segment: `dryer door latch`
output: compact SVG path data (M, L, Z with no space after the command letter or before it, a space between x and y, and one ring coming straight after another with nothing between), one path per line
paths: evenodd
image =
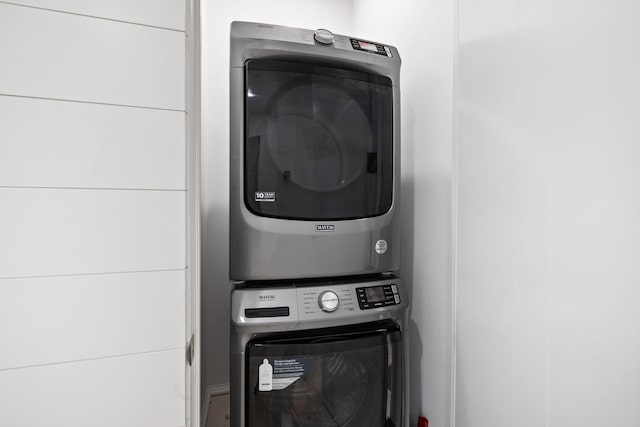
M194 358L195 356L195 346L194 335L192 335L189 341L186 345L186 359L189 366L191 366Z

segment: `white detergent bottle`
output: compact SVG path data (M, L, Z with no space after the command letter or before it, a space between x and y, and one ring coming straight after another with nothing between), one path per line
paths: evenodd
M262 363L259 368L259 388L258 386L259 391L272 391L272 385L273 367L269 363L268 359L264 359Z

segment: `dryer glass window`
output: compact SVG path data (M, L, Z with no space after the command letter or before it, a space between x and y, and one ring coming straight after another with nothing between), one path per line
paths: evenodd
M402 355L401 334L396 324L389 321L345 327L325 329L302 333L282 333L251 341L247 346L246 387L245 405L247 426L336 427L385 427L402 425Z
M391 208L393 193L393 92L390 78L347 70L300 63L260 60L250 60L246 64L245 193L245 203L249 210L258 215L278 218L308 220L333 220L362 218L382 215Z

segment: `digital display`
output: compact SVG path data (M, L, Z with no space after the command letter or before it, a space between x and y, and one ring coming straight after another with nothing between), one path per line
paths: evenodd
M365 288L365 292L366 298L368 303L373 303L384 302L385 300L385 295L384 288L382 287L368 287L370 288Z
M377 52L378 50L377 46L374 44L362 41L358 41L360 48L363 49L370 51Z

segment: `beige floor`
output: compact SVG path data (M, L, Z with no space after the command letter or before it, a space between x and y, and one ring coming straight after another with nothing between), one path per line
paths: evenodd
M223 395L214 396L210 401L208 412L208 417L206 427L230 427L229 406L229 397L228 393Z

